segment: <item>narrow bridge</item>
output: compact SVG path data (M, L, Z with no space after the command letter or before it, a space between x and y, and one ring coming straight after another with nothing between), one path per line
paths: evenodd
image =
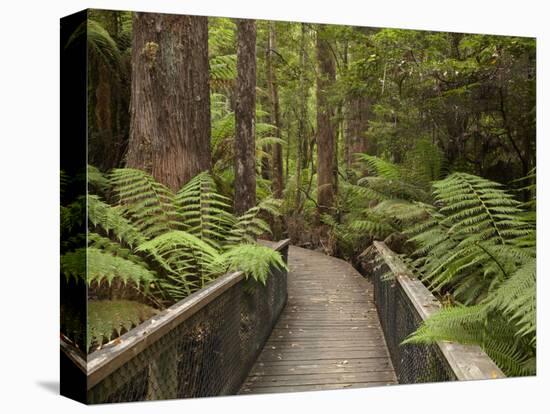
M288 302L264 348L241 389L240 394L336 389L375 386L397 383L396 377L384 338L373 297L373 285L361 275L347 262L313 251L291 246L289 251Z
M250 283L243 272L234 272L222 276L203 288L84 358L74 349L62 342L62 368L77 381L82 381L84 394L80 399L89 403L119 402L226 395L357 388L394 384L498 378L505 376L479 347L446 342L429 345L401 344L418 326L440 308L440 303L419 280L415 278L398 256L382 242L373 242L369 278L364 278L347 262L313 251L293 246L286 241L266 243L288 260L290 271L272 267L266 284Z

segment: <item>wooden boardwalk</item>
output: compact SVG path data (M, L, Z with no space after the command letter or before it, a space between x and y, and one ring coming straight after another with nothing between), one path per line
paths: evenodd
M374 303L372 285L347 262L309 250L291 246L289 252L288 302L264 348L241 389L239 394L267 393L366 387L397 383Z

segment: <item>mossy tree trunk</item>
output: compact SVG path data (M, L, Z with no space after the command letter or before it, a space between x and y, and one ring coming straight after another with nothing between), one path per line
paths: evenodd
M281 139L281 123L278 88L277 78L274 65L273 58L276 51L276 34L274 22L269 22L268 45L266 56L267 79L269 88L271 107L271 122L276 128L274 136ZM280 199L283 194L283 165L282 146L279 142L272 145L272 187L274 197Z
M177 190L197 174L210 168L211 164L210 145L210 109L208 43L208 17L144 13L135 13L133 23L130 141L127 157L127 166L144 170L152 174L154 178L173 190Z
M241 214L256 204L256 175L255 142L256 68L256 24L254 20L243 19L238 21L237 63L236 103L235 113L236 129L235 146L234 150L235 154L234 160L235 166L235 190L234 205L236 214Z
M318 64L316 98L317 100L317 177L318 191L317 195L318 215L330 212L334 202L335 192L335 135L336 129L334 123L334 107L330 101L329 95L330 89L333 85L335 81L335 65L333 53L326 37L327 30L325 26L320 25L317 32L316 47Z

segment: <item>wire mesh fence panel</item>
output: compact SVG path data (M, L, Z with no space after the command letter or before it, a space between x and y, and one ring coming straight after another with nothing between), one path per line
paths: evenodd
M92 386L88 391L88 403L106 403L229 395L237 392L259 354L286 302L287 294L287 271L273 267L265 285L241 277L239 281L228 288L180 323L175 323L160 336ZM280 248L286 262L288 245L283 243Z
M377 263L373 268L372 276L374 287L375 301L390 354L398 380L400 384L446 381L452 381L457 379L453 371L440 351L438 345L419 345L411 344L401 345L402 341L419 327L423 320L396 280L387 276L391 271L388 265L378 257Z
M432 344L401 344L411 334L426 320L441 308L441 304L434 296L410 271L398 255L393 252L383 243L374 241L375 254L371 274L374 287L375 301L385 338L398 380L402 384L446 381L503 378L504 374L479 346L461 344L450 342L439 342Z

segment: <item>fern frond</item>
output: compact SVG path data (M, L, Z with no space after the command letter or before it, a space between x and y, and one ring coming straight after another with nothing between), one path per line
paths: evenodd
M431 196L422 188L416 185L397 179L392 179L385 177L364 177L358 180L358 185L365 187L365 195L371 199L380 201L390 199L399 199L413 201L430 202Z
M93 345L100 345L111 340L114 336L120 336L124 331L128 331L157 313L157 310L145 304L139 302L127 300L90 300L88 303L88 310L87 327L88 331L87 338L87 346L88 352Z
M447 216L441 223L450 228L448 232L468 236L470 235L483 240L496 239L500 244L504 244L516 234L509 232L510 227L518 230L527 228L527 224L518 217L521 212L518 202L497 183L479 177L464 173L455 173L444 180L434 183L436 201L444 206L439 211Z
M521 336L533 336L536 332L536 258L531 258L522 266L517 269L508 279L501 283L499 287L493 291L488 301L488 305L497 309L505 313L518 328L517 334Z
M91 165L87 165L87 180L90 191L97 193L103 193L110 189L110 184L108 178L104 176L102 172L98 169Z
M101 24L91 19L86 19L75 31L70 37L65 47L69 47L79 41L86 41L90 55L98 65L102 65L107 68L113 76L117 80L120 72L121 54L118 46L109 33Z
M226 245L229 247L242 243L254 243L257 237L263 234L270 234L271 230L267 222L259 217L262 212L276 216L280 215L281 200L277 200L272 198L266 198L257 205L246 211L242 216L238 217L229 232Z
M119 204L131 221L146 238L154 237L169 231L178 227L176 219L176 211L174 205L174 196L168 188L157 182L148 174L140 170L128 168L122 169L114 169L110 175L110 182L118 198Z
M178 192L175 199L175 203L178 209L178 215L183 224L183 228L186 232L195 236L201 240L215 248L219 248L221 243L225 240L227 232L233 225L235 221L234 217L230 212L230 199L218 193L216 189L216 185L213 179L207 172L203 172L192 179Z
M114 235L119 241L123 241L131 247L137 246L145 241L145 239L139 230L128 220L121 214L121 208L112 207L100 200L97 196L88 195L88 217L93 226L102 228L107 235Z
M141 289L143 287L147 288L155 279L155 274L146 268L129 260L111 254L93 247L83 248L64 254L61 258L61 271L67 279L74 278L77 280L84 280L89 285L106 283L110 286L115 279L119 280L124 284L130 283Z
M182 231L172 231L161 235L140 245L135 251L147 253L166 271L166 278L161 282L161 286L169 291L173 297L180 298L189 294L197 287L202 287L222 272L211 264L217 263L219 252L209 244L192 234Z
M356 156L358 160L363 161L366 165L370 173L377 176L387 179L392 180L397 180L401 179L401 173L399 167L395 164L384 160L378 157L374 156L364 153L357 153Z
M265 284L271 268L274 267L280 269L288 269L280 253L268 247L254 244L242 244L231 248L222 254L217 261L225 266L230 271L242 270L247 277L251 277L258 282Z
M101 250L114 256L123 258L141 266L149 270L149 265L144 259L137 255L133 253L133 251L125 247L119 243L115 242L108 238L92 232L88 232L88 246L94 248Z

